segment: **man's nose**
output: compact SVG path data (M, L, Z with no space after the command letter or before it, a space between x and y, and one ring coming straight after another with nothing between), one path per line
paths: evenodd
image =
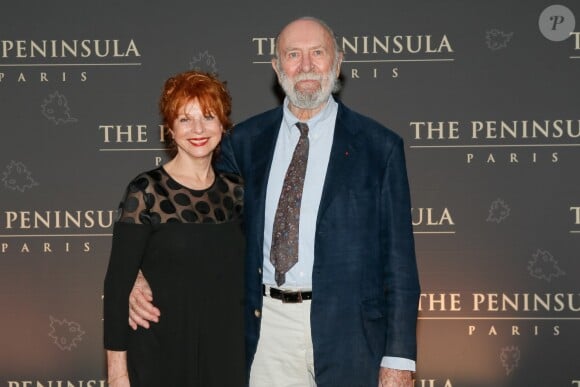
M301 67L302 71L305 72L309 72L311 68L312 64L311 59L309 54L302 56Z

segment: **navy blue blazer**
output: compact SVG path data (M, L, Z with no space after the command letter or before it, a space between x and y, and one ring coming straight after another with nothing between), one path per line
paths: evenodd
M411 222L410 199L402 139L398 135L376 122L351 110L340 102L328 168L317 218L312 286L311 329L314 352L315 377L318 387L376 387L381 358L388 355L416 360L416 327L418 303L420 292ZM246 300L246 335L248 370L253 359L259 339L262 296L263 236L266 188L275 146L282 119L283 109L279 107L253 117L235 126L232 132L223 139L218 168L241 175L245 182L245 229L247 241L245 272Z

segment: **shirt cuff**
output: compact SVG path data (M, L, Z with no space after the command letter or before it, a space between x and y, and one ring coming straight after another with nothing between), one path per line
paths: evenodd
M384 356L381 361L381 367L402 370L406 370L410 371L415 372L416 368L416 364L415 361L409 359L396 357Z

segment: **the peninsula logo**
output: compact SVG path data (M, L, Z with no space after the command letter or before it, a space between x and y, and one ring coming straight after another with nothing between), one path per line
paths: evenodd
M580 119L560 118L558 119L474 120L464 122L456 121L412 121L408 123L412 138L410 148L418 150L425 149L435 149L445 151L452 149L464 151L461 157L466 164L471 165L540 164L554 164L560 162L560 149L580 147Z
M64 83L76 81L85 82L89 79L89 73L84 68L140 66L141 53L134 39L60 39L34 39L30 40L6 39L0 41L0 86L4 83L26 84L30 82L39 82Z
M119 152L123 153L138 152L147 152L153 154L153 164L159 166L168 160L168 155L166 151L165 136L163 125L159 124L127 123L108 123L99 125L97 129L100 134L102 141L99 152Z
M400 64L407 62L453 62L455 53L451 40L447 34L401 34L385 35L362 33L357 35L343 36L338 36L337 41L344 54L342 71L344 75L352 79L365 78L381 78L385 77L398 78L400 73ZM254 49L253 64L269 64L271 59L275 54L275 37L252 37L251 42Z
M465 321L466 326L462 334L475 337L482 336L528 336L532 337L549 336L559 336L566 321L573 320L580 320L580 293L569 293L559 292L539 293L522 291L513 293L481 291L451 291L443 293L433 292L426 292L421 294L419 304L419 320L441 320ZM511 319L512 323L505 323ZM552 321L548 325L545 321Z
M507 314L518 313L533 316L539 313L556 313L576 316L580 311L580 293L542 293L520 292L511 293L501 292L462 292L458 291L446 293L424 293L420 294L419 309L423 318L434 315L441 315L441 312L454 313L468 313L472 315L487 315L492 314L496 317L503 317Z
M155 142L157 146L163 144L165 140L163 125L159 124L150 125L141 123L107 123L105 124L98 125L97 129L100 133L102 137L102 143L109 147L114 146L122 147L128 145L145 144L151 142Z
M415 207L411 209L412 219L412 226L413 224L415 234L455 234L455 223L452 217L451 211L446 207L442 208L426 207Z
M14 210L0 211L0 254L29 254L33 253L50 254L55 253L70 254L89 253L92 248L91 240L94 238L111 236L111 230L116 214L115 210L92 210Z
M128 40L112 39L101 40L97 39L93 40L0 40L0 59L13 59L17 60L26 59L54 59L77 58L113 58L142 57L133 39Z
M115 210L94 210L46 210L40 211L36 210L16 211L12 210L6 211L0 211L0 228L4 231L13 231L36 230L44 231L49 230L75 230L108 229L113 225Z

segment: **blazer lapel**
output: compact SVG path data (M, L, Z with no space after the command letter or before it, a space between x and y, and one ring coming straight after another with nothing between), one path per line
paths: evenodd
M357 128L350 122L348 111L340 102L336 121L332 147L327 171L317 218L317 226L326 211L339 192L349 186L349 181L360 147L357 146L355 132Z
M263 245L263 236L265 212L265 208L267 184L271 167L275 147L282 119L282 110L279 109L278 114L274 115L273 120L264 123L263 129L251 137L251 167L250 181L246 182L247 185L252 187L253 195L253 208L254 212L253 216L257 224L256 230L262 230L255 235L259 247Z

